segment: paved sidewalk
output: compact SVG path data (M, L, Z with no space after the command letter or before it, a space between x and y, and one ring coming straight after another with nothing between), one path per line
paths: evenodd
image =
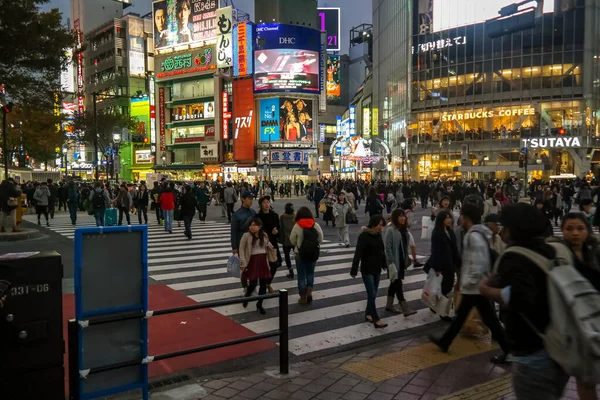
M395 400L475 400L514 399L508 368L493 365L488 360L498 352L496 345L489 342L489 338L476 338L458 337L447 355L443 354L424 338L389 342L384 346L364 350L360 352L290 365L290 376L280 377L276 368L267 368L263 371L250 371L245 374L232 374L196 379L192 378L173 386L153 389L151 400L221 400L225 399L248 400L258 399L339 400ZM575 383L572 379L566 388L564 399L577 400Z

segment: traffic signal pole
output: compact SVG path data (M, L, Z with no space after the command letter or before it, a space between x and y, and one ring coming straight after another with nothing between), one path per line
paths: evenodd
M7 113L4 109L2 110L3 116L3 127L2 131L3 137L3 144L2 146L4 162L4 179L7 180L9 176L8 169L9 164L8 160L7 143Z
M97 114L97 107L96 103L97 99L97 93L93 91L92 95L93 99L93 120L94 130L93 128L94 136L94 151L95 173L95 182L99 181L99 169L98 150L99 152L98 145L98 137Z

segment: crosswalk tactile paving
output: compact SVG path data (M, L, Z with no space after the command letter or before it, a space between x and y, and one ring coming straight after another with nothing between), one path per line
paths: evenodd
M489 337L482 339L477 339L461 337L457 337L453 343L448 353L442 353L436 345L428 343L413 347L404 350L358 362L351 362L342 366L343 369L370 380L374 382L379 382L399 376L417 371L437 365L451 362L469 356L489 351L497 347L497 345L489 341Z

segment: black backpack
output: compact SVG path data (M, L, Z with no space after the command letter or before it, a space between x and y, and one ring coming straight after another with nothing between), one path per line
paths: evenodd
M99 192L95 192L94 196L92 200L92 204L93 208L97 210L101 209L105 207L105 202L104 195L103 191Z
M299 249L299 255L302 260L309 262L315 262L318 260L320 252L320 245L318 239L318 231L314 227L310 228L303 228L303 240L301 245Z

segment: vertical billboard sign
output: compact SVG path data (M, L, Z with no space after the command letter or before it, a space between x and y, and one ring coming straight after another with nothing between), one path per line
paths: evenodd
M150 116L150 103L148 98L131 98L131 110L130 115L137 120L134 133L135 135L139 135L147 138L148 128Z
M216 12L218 8L219 0L160 0L153 3L153 11L154 33L155 49L159 50L165 48L185 44L196 44L216 37Z
M142 19L133 17L128 18L129 59L129 72L131 76L145 76L145 56L144 27L144 23Z
M67 59L67 62L65 68L61 72L60 80L62 91L74 93L75 92L74 73L74 66L72 61L73 57L73 50L70 48L65 51L65 55Z
M320 27L320 31L326 31L327 35L327 51L340 51L341 47L340 46L340 8L318 8L318 12Z
M222 124L223 138L225 140L229 140L229 120L231 119L232 115L229 109L229 96L228 92L222 92L222 110L223 126Z
M233 49L232 30L233 30L232 7L230 6L217 9L217 68L227 68L233 66L233 57L232 53Z
M367 137L370 136L371 116L371 112L370 108L363 108L363 137Z
M341 103L340 71L340 57L337 55L327 55L327 71L326 86L327 104L332 105L340 105Z
M78 105L78 113L83 116L84 110L84 99L83 95L84 91L83 64L83 34L80 28L80 23L78 18L74 22L74 30L76 31L77 39L77 83Z
M154 77L150 75L149 80L150 102L150 134L151 152L156 154L156 129L155 122L156 124L155 99L155 84Z
M260 132L259 134L261 142L279 141L280 137L279 128L280 123L279 102L279 98L271 98L269 99L264 99L259 101L259 109L260 113L259 116Z
M235 26L233 32L233 59L234 77L244 77L253 73L252 45L253 31L253 25L248 22L244 22Z
M342 118L341 116L337 116L336 119L336 138L339 138L343 136L342 127Z
M372 111L372 122L371 135L374 136L378 136L379 132L378 127L379 119L378 108L373 108Z
M166 115L165 110L165 87L159 87L159 105L158 103L159 111L160 126L159 130L160 150L164 152L166 149L166 140L165 136L166 132L166 123L165 119Z
M356 120L356 107L352 105L352 106L349 107L349 135L350 137L354 137L356 133L356 128L355 124Z
M242 79L233 81L233 91L234 95L233 102L233 118L234 160L241 161L255 160L255 135L254 112L254 100L253 83L252 79Z
M321 33L321 44L319 58L319 88L320 92L319 103L319 113L326 113L327 109L326 77L325 73L327 66L327 32L323 31Z
M325 129L326 129L324 124L320 124L319 138L319 142L323 143L325 140Z

